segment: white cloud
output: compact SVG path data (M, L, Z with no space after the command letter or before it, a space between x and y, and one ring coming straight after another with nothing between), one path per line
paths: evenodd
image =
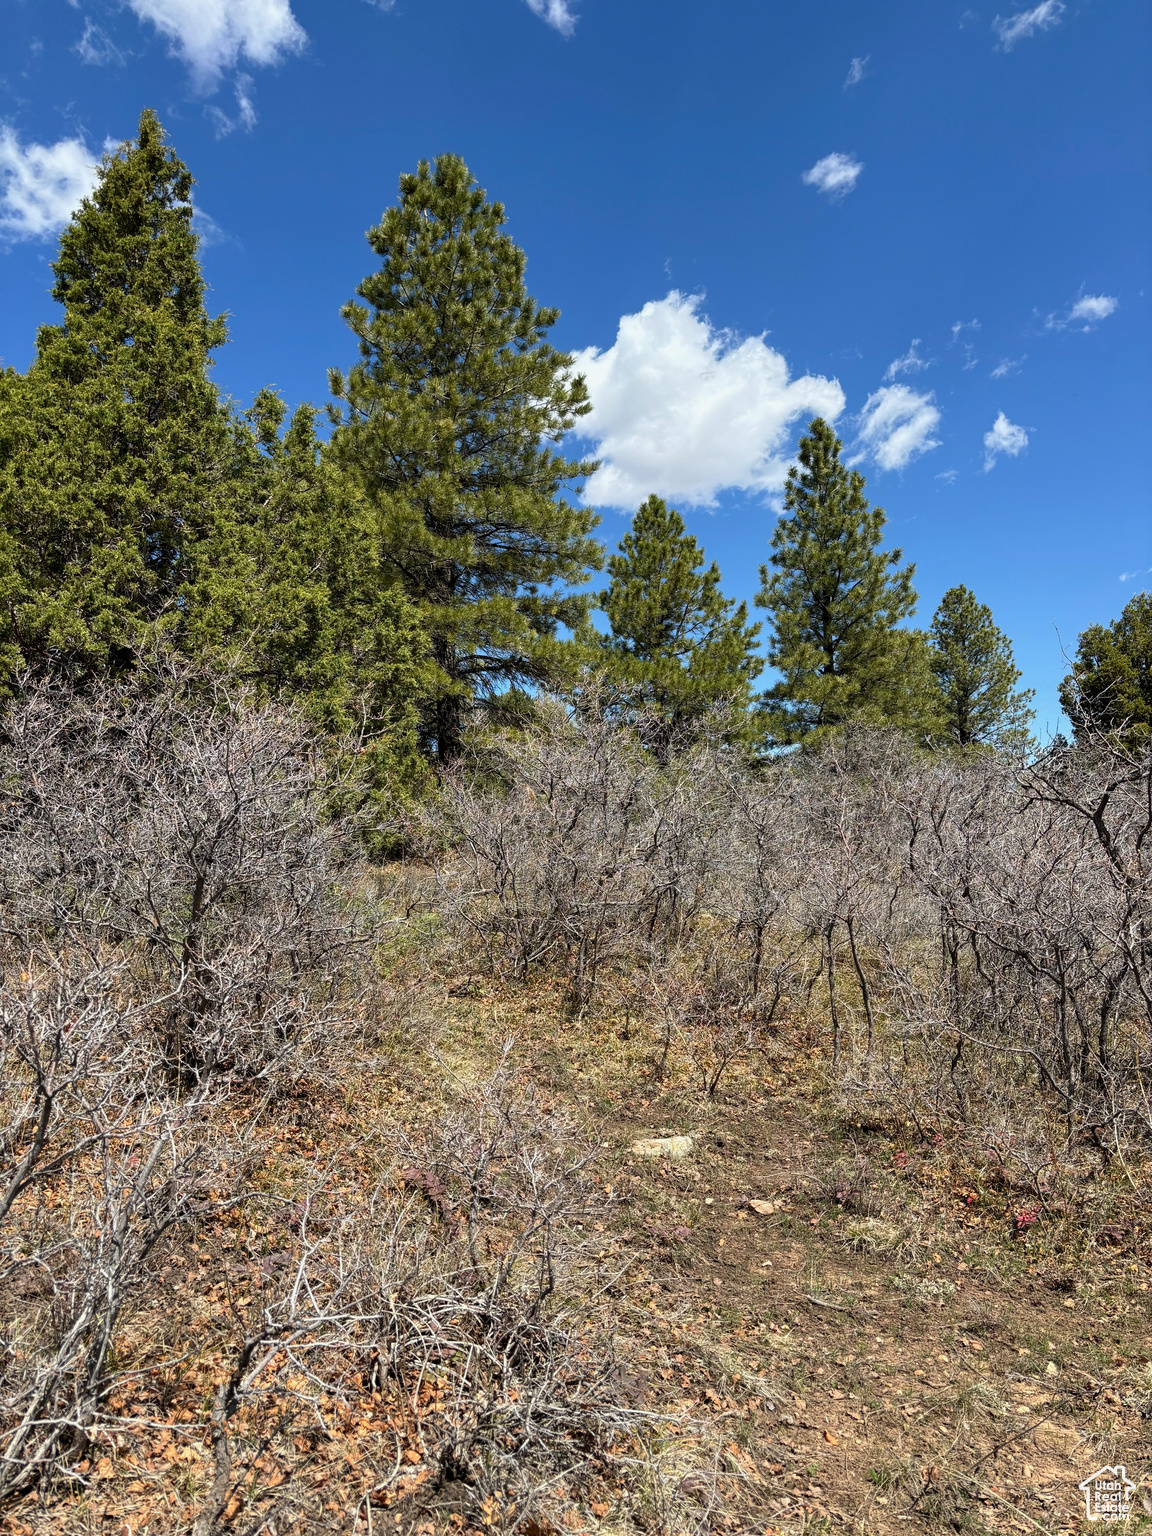
M932 393L920 394L903 384L888 384L869 396L859 417L858 450L853 463L869 457L883 470L901 470L914 458L938 446L940 440L931 436L942 418Z
M9 240L34 239L52 235L62 228L97 181L98 158L80 138L65 138L52 145L33 143L22 145L11 125L0 126L0 237Z
M1115 297L1103 295L1086 295L1076 301L1068 316L1069 323L1084 321L1090 324L1098 322L1110 316L1118 306L1118 301Z
M870 56L854 57L851 61L843 89L847 89L861 82L865 77Z
M991 23L1000 40L1000 47L1007 52L1019 41L1030 37L1038 31L1048 30L1058 24L1065 9L1064 0L1043 0L1033 8L1002 19L998 14Z
M821 159L801 176L804 184L813 186L820 192L835 200L840 200L853 190L864 166L851 156L838 152L834 152Z
M1144 570L1139 570L1121 573L1118 579L1122 584L1132 580L1137 580L1147 574L1152 574L1152 566Z
M549 25L565 36L570 36L575 28L576 18L569 9L567 0L527 0L530 9Z
M1027 353L1016 359L1005 358L991 370L991 377L997 379L1005 377L1019 370L1026 360Z
M950 468L946 470L938 473L935 478L947 484L953 484L958 477L959 472L954 468Z
M917 350L921 343L921 338L914 338L907 352L902 356L894 360L885 371L884 377L886 381L893 381L902 374L914 374L931 366L931 360L926 360L919 355Z
M1081 295L1069 305L1069 309L1063 314L1049 314L1044 322L1047 330L1061 330L1071 327L1085 331L1093 329L1096 324L1112 315L1118 307L1118 301L1115 297L1106 295Z
M103 30L87 18L84 31L73 50L85 64L97 66L114 65L124 65L124 56Z
M951 328L953 343L957 341L965 330L979 331L981 328L981 323L976 317L967 322L958 321L954 323Z
M252 81L251 76L241 73L236 78L234 89L237 108L237 114L235 118L230 117L214 104L206 108L206 114L216 125L216 138L226 137L239 126L250 132L257 122L257 114L251 97Z
M151 22L188 66L200 87L212 88L225 70L235 67L242 57L257 65L272 65L286 54L301 51L307 36L293 15L289 0L126 0L132 10L143 21Z
M1002 410L997 416L992 427L982 438L985 451L984 470L988 473L993 467L999 455L1017 457L1028 445L1029 439L1027 431L1021 426L1011 423Z
M760 336L742 338L717 329L699 312L700 298L673 291L661 300L648 302L639 313L621 317L615 343L604 351L591 347L575 355L575 367L586 376L594 409L579 430L594 442L602 466L587 483L586 498L594 504L630 509L652 492L698 506L714 505L718 493L728 487L761 494L779 489L785 479L788 428L799 418L818 415L834 420L844 408L844 393L836 380L814 375L790 380L786 360Z

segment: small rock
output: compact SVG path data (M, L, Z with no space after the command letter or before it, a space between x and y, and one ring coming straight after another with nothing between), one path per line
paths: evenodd
M690 1136L674 1136L641 1138L633 1143L630 1150L633 1155L638 1157L680 1159L688 1157L693 1149L693 1141Z
M1057 1364L1053 1361L1049 1361L1045 1368L1045 1374L1052 1376L1058 1375L1059 1371Z

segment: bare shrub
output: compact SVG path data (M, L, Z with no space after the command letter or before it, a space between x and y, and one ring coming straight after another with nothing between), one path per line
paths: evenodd
M723 822L711 800L718 781L694 759L664 772L642 746L636 729L585 699L577 710L554 703L544 711L541 729L531 737L501 738L486 745L480 775L473 764L446 783L435 830L451 844L456 858L446 867L445 903L457 922L480 943L489 963L523 978L548 968L565 976L574 1008L586 1006L607 967L666 950L692 928L705 900Z
M206 1203L208 1186L222 1159L208 1129L209 1089L175 1099L147 1028L146 1009L125 1001L127 980L122 963L93 964L88 958L74 970L35 954L28 973L7 979L0 996L0 1304L0 1501L28 1491L60 1460L83 1454L117 1371L112 1355L122 1315L148 1284L148 1255L165 1232Z
M599 1201L587 1169L594 1149L580 1144L573 1130L516 1090L505 1065L419 1143L403 1145L364 1210L349 1210L336 1189L319 1188L299 1207L294 1264L255 1332L238 1348L233 1375L220 1388L213 1417L217 1479L195 1529L207 1533L237 1487L233 1468L242 1445L230 1421L245 1416L248 1439L259 1433L262 1413L293 1399L320 1428L358 1410L360 1400L382 1401L395 1439L387 1459L376 1467L363 1497L414 1517L432 1505L494 1528L521 1528L525 1520L558 1516L587 1483L642 1434L651 1416L624 1403L609 1332L598 1319L595 1259L587 1227Z
M5 963L19 965L22 948L51 932L54 944L96 956L110 947L130 957L139 996L151 996L168 1068L188 1082L207 1072L265 1078L347 1012L353 959L367 936L359 912L342 898L335 879L349 843L329 813L332 785L329 756L303 721L278 705L256 706L243 688L169 664L122 685L107 682L82 692L51 682L34 687L8 711L0 744L0 917Z

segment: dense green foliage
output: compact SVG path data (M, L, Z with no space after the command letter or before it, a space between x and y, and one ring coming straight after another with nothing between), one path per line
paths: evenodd
M24 376L8 370L0 381L0 677L61 670L81 678L131 666L140 652L165 643L198 660L230 664L267 691L297 699L318 722L341 733L354 732L390 772L411 761L427 647L417 616L384 569L373 517L362 499L322 459L311 409L299 410L282 438L283 406L264 391L245 420L228 410L209 378L211 354L226 339L222 320L207 317L190 200L193 178L168 145L154 113L143 113L137 139L105 159L97 186L61 237L54 295L64 308L63 323L40 328L34 362Z
M799 444L799 465L790 468L784 498L784 513L773 535L770 564L761 567L762 586L755 602L769 611L772 628L767 658L782 678L762 696L767 739L774 745L792 745L851 721L889 722L916 730L930 730L938 720L938 700L932 681L926 637L898 627L916 608L912 566L901 567L902 551L880 548L886 515L866 500L863 475L841 463L841 443L828 423L816 418Z
M224 321L207 316L192 219L190 174L167 146L154 113L141 117L138 142L105 159L99 184L61 237L53 295L64 307L63 323L40 328L35 360L26 376L7 371L0 387L0 662L7 676L22 666L38 672L61 666L88 672L123 663L158 631L173 631L190 620L189 605L208 596L225 608L239 592L227 505L236 452L234 435L208 374L210 355L225 339Z
M1152 593L1137 593L1110 625L1092 625L1081 634L1071 672L1060 687L1061 702L1079 736L1099 732L1121 732L1133 742L1147 742L1152 736Z
M611 584L597 596L611 631L599 641L616 677L665 721L673 737L719 703L727 705L734 720L747 716L752 682L764 667L756 651L759 624L748 625L747 606L725 599L720 590L720 570L715 563L705 567L703 549L686 531L681 516L654 495L640 507L616 554L607 561Z
M990 607L978 602L967 587L960 585L946 591L936 611L931 628L932 649L931 666L942 695L945 727L949 738L961 746L1023 744L1034 712L1028 707L1034 692L1017 690L1021 674L1014 662L1011 642L995 624Z
M436 671L424 737L442 763L458 756L468 713L508 689L562 682L574 656L557 631L584 622L591 600L571 592L600 561L601 549L590 537L595 515L562 499L562 489L594 466L565 458L552 447L589 408L583 379L569 376L570 359L545 340L558 312L538 306L524 287L525 256L507 234L502 206L488 201L458 156L445 155L401 179L399 200L368 235L381 267L359 286L360 304L349 304L343 312L359 343L361 360L346 376L334 371L330 386L343 407L331 445L335 461L367 497L378 518L383 561L415 604L430 638Z

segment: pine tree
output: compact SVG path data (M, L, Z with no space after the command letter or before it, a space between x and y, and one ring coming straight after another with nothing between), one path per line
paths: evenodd
M52 296L64 306L63 323L40 328L35 360L26 376L6 374L0 394L0 659L6 670L64 665L84 671L122 663L150 636L183 620L182 594L200 556L226 588L230 539L221 527L220 485L228 481L237 445L208 374L211 352L225 340L224 321L208 317L191 218L191 175L166 142L154 112L141 116L137 141L104 158L97 186L61 237Z
M1146 592L1134 595L1111 625L1092 625L1080 635L1071 674L1061 683L1060 696L1064 711L1072 721L1078 738L1087 738L1096 733L1119 733L1135 744L1147 744L1152 737L1152 595Z
M355 734L374 745L372 750L407 760L415 739L427 660L427 641L413 607L383 569L373 516L361 496L321 457L314 409L300 406L282 432L286 411L277 395L261 390L249 414L255 451L247 468L246 501L249 509L244 537L252 583L244 623L227 638L245 673L270 693L293 698L327 730Z
M459 755L468 712L524 685L553 683L563 674L567 649L557 632L585 621L591 599L566 590L600 565L601 549L589 536L598 518L562 498L564 484L591 471L592 464L569 461L551 448L589 408L583 379L569 377L570 358L545 340L558 312L538 306L525 290L523 253L503 230L504 208L487 200L460 158L448 154L401 178L399 200L368 235L381 264L342 313L359 341L361 360L346 377L334 371L330 387L343 409L334 411L333 459L364 491L379 520L382 560L417 608L431 642L436 671L434 695L425 720L425 737L443 763Z
M705 569L703 550L685 528L682 517L654 495L638 509L630 530L606 565L612 582L597 598L612 631L601 642L622 682L656 710L674 736L721 700L732 706L734 720L743 723L750 699L750 685L764 665L755 648L761 625L748 625L747 606L722 597L719 570L715 562Z
M932 652L931 665L942 696L947 737L963 747L975 745L1007 745L1024 742L1033 713L1028 704L1035 692L1015 688L1022 675L1014 663L1011 643L995 624L990 607L977 602L971 591L961 584L946 591L935 613L931 629Z
M755 602L769 611L772 631L767 660L783 677L762 696L767 737L775 745L793 744L854 719L921 729L937 714L923 637L897 627L916 608L912 566L901 567L902 551L880 549L886 515L865 499L863 475L841 464L842 445L827 422L815 418L798 446L799 467L790 468L784 498L785 513L773 534L770 565L761 566L762 586Z

